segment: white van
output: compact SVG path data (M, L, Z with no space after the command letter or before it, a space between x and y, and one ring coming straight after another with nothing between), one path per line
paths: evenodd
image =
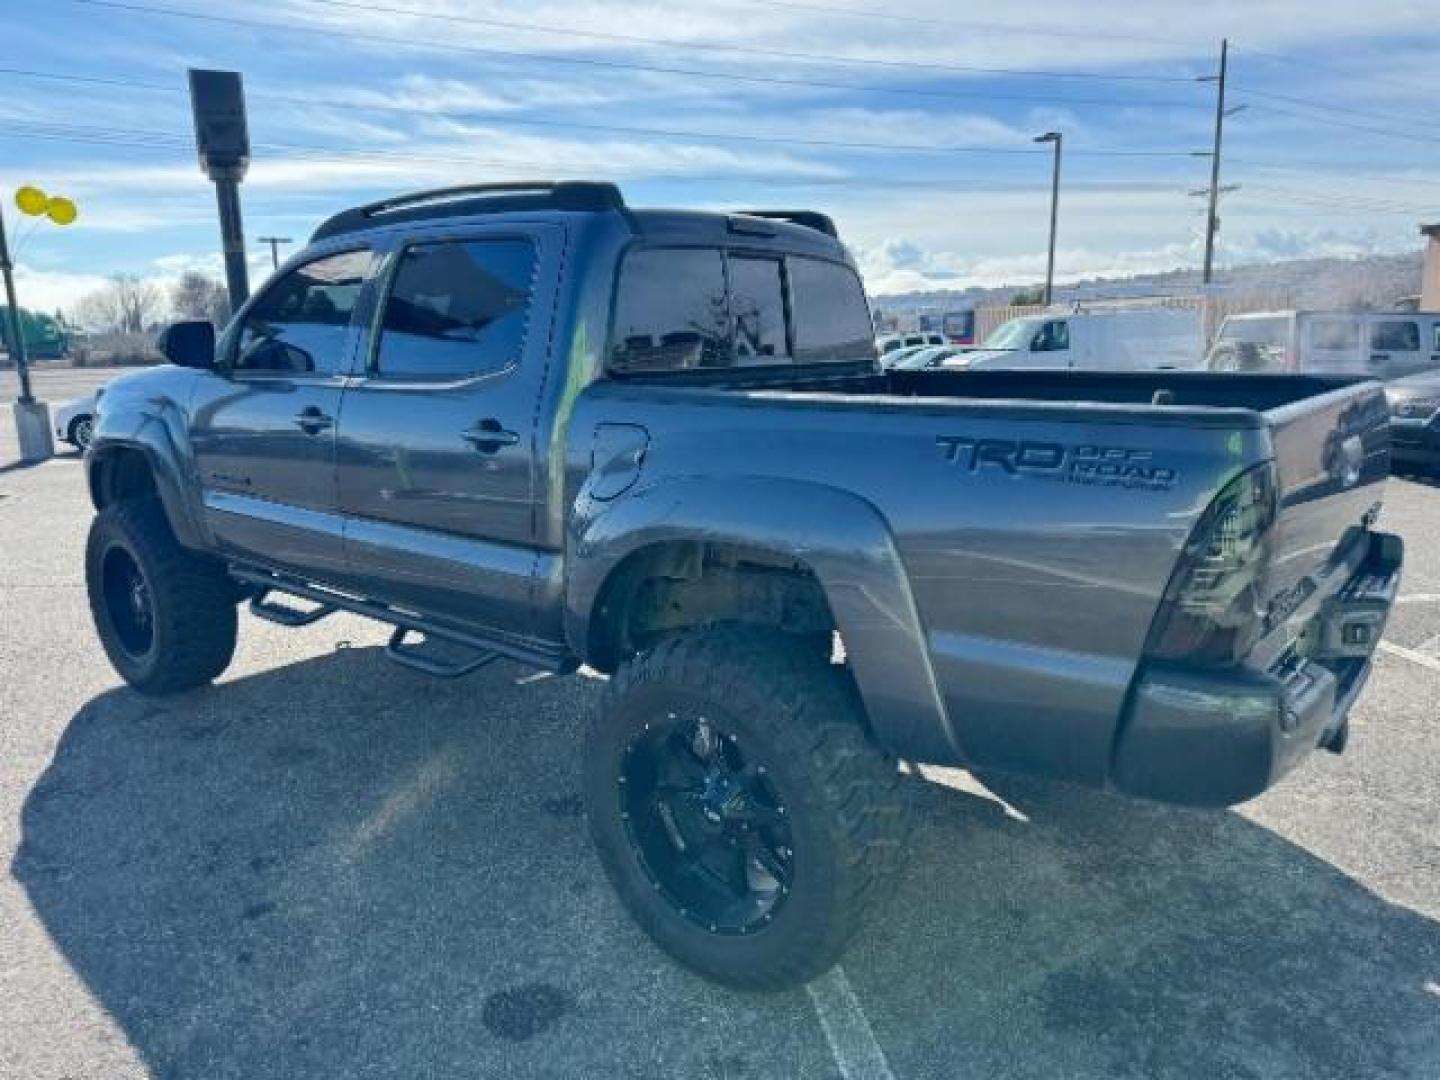
M1228 316L1206 360L1210 370L1367 374L1385 380L1440 367L1440 313L1392 312L1274 311Z
M945 368L1055 368L1081 370L1126 370L1195 369L1201 364L1203 353L1202 315L1198 308L1154 307L1139 309L1084 309L1048 312L1012 319L998 327L977 350L960 353L943 361Z

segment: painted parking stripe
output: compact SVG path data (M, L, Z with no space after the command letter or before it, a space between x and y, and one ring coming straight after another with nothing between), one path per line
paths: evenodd
M1436 672L1440 672L1440 659L1419 651L1401 646L1382 640L1378 646L1381 650L1405 659Z
M1440 603L1440 593L1420 593L1397 597L1396 602L1404 604L1419 603Z
M808 984L806 988L832 1054L843 1080L895 1080L887 1059L876 1039L866 1016L842 968L838 965L831 971Z

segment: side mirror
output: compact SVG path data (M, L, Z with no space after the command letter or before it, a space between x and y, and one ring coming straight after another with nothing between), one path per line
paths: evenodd
M169 362L178 366L207 370L215 367L216 333L214 325L208 321L183 321L172 324L163 331L157 341L157 348Z

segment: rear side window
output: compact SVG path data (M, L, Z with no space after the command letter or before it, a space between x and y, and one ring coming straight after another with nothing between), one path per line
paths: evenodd
M529 240L494 240L430 242L405 249L384 307L376 364L379 376L387 378L449 381L502 369L519 360L527 327L536 254Z
M631 372L725 367L730 363L729 317L722 257L719 249L659 249L634 251L623 261L618 288L610 360L612 370Z
M855 272L847 266L804 257L787 258L793 321L793 355L795 363L808 364L874 359L875 352L868 310L862 286Z
M1412 320L1375 322L1371 328L1371 351L1418 351L1420 346L1419 324Z
M240 329L234 364L236 371L264 373L332 375L347 363L345 352L351 319L370 265L371 253L365 250L330 255L294 268L265 290L246 314Z
M1338 351L1349 351L1357 349L1359 345L1359 323L1353 319L1317 319L1311 323L1310 333L1312 347L1319 350Z

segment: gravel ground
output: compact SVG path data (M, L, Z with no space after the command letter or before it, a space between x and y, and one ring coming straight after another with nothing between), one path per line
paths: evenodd
M1391 485L1385 522L1409 540L1406 594L1366 694L1345 756L1318 755L1274 791L1234 812L1177 811L1062 786L987 776L988 798L967 774L936 769L911 784L921 814L908 876L837 975L803 992L736 996L684 973L660 955L618 909L586 841L578 797L576 732L597 685L587 677L539 678L502 664L455 683L431 681L384 661L382 629L344 616L293 632L245 618L237 661L215 687L154 703L121 688L90 630L80 564L89 515L78 458L16 468L7 409L0 421L0 867L0 1076L17 1078L486 1076L1343 1078L1440 1077L1440 542L1440 488L1402 480Z

